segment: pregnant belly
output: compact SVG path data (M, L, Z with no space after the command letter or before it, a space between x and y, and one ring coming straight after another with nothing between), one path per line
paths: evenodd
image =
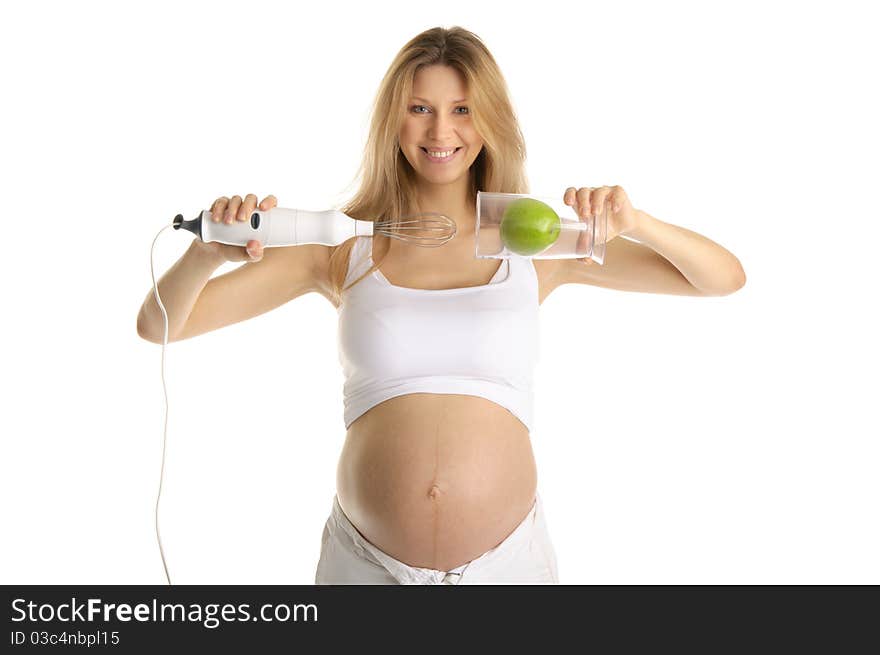
M390 399L372 408L350 426L337 469L337 497L343 511L362 536L389 555L409 565L447 571L472 560L501 543L527 515L534 502L538 477L527 428L504 408L481 397L446 394L411 394Z

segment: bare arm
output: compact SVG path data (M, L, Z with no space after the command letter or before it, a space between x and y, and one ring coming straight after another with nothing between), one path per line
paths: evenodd
M199 249L189 252L169 270L159 283L159 293L169 315L169 342L187 339L264 313L304 294L321 289L324 265L331 247L317 244L266 248L261 260L247 263L234 270L213 278L209 277L220 264L209 256L201 258ZM160 309L151 289L138 317L138 333L143 338L156 343L163 343L164 325Z
M181 331L190 315L199 297L215 270L224 262L223 258L198 248L194 241L187 251L158 281L158 291L168 316L168 343L172 342ZM154 289L151 287L139 312L137 320L137 334L147 340L162 344L164 333L164 322L161 309L156 301Z

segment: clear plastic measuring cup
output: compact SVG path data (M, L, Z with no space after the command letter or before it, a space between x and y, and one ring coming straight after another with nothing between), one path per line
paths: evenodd
M535 259L590 258L600 265L604 263L608 216L607 202L601 214L581 219L574 208L557 199L526 194L493 193L478 191L476 205L476 258L504 259L513 256L526 256ZM508 248L505 242L501 224L510 216L505 214L510 204L522 198L529 198L543 203L551 208L559 218L558 234L550 244L534 254L524 255Z

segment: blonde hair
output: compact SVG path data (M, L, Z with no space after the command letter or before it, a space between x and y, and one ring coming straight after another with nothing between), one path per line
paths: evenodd
M363 176L360 187L351 200L338 209L352 218L364 220L390 220L418 211L415 187L416 174L400 149L398 137L412 91L416 70L429 65L447 65L459 71L465 79L469 101L468 107L475 129L485 145L470 168L469 202L476 203L476 192L529 193L525 170L526 147L503 76L493 57L478 36L458 26L448 28L436 27L425 31L414 37L398 52L382 80L372 106L369 133L360 167L355 177ZM380 260L343 290L354 238L334 247L329 260L329 275L334 303L339 305L343 293L380 266ZM375 235L373 242L384 239L386 255L389 237Z

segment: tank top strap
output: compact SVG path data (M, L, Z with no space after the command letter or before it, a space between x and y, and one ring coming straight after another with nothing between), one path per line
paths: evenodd
M526 286L537 288L538 284L537 271L532 258L513 255L507 259L511 267L510 272L519 278L524 279Z
M346 286L359 277L372 266L371 256L372 244L372 238L368 236L359 236L354 238L355 240L350 252L347 275L344 284Z

